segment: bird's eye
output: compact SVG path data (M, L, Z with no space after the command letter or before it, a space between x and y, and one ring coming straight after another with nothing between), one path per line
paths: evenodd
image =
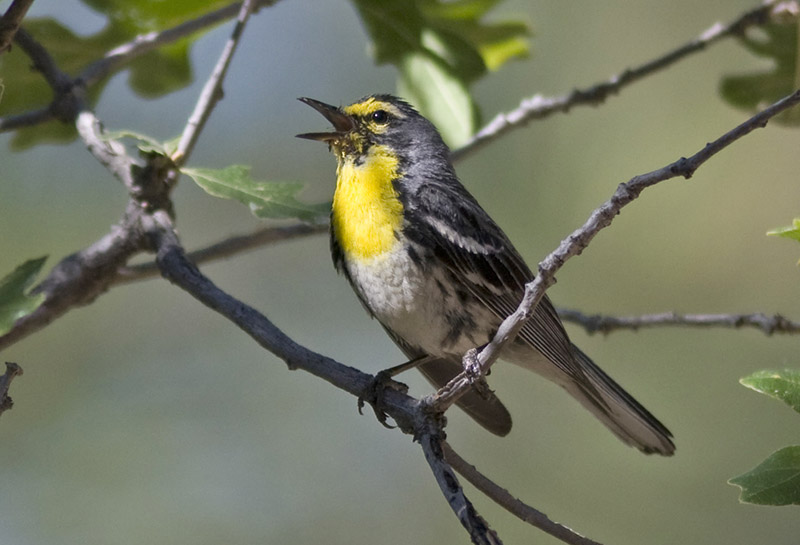
M386 124L389 120L389 114L384 110L377 110L371 114L372 119L375 123L380 124Z

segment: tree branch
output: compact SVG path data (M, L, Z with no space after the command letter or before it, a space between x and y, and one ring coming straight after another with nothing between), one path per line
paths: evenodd
M84 99L84 93L76 87L69 75L59 69L55 61L48 51L23 28L19 28L15 36L15 42L33 62L33 68L41 73L53 91L55 97L47 109L49 117L44 118L41 111L27 114L28 121L39 119L48 120L53 118L68 122L72 121L80 110ZM0 119L0 130L7 130L9 122L13 123L13 119Z
M434 394L422 399L421 403L429 406L431 410L443 412L470 388L476 374L483 376L498 357L505 344L513 340L528 319L548 288L555 283L555 274L567 260L581 253L601 230L609 226L622 209L638 197L642 191L663 181L677 177L690 178L699 167L724 148L756 129L765 127L770 118L800 103L800 91L795 91L708 144L689 158L682 158L662 168L634 177L627 182L620 184L612 197L593 212L585 224L571 234L539 264L537 277L526 285L522 301L515 312L503 321L491 342L477 353L470 351L464 357L465 370Z
M49 78L47 72L42 71L55 92L55 97L49 106L28 112L0 118L0 132L10 131L23 127L32 126L56 119L66 122L72 122L80 109L69 107L74 92L85 94L85 90L99 83L109 75L121 69L142 55L236 16L242 6L241 2L237 2L162 31L139 35L131 41L116 47L105 54L102 58L87 65L74 80L64 73L57 81ZM257 0L255 10L273 5L279 0ZM19 32L15 38L19 45Z
M442 443L445 458L451 466L469 482L489 498L502 507L525 522L545 532L570 545L602 545L595 541L578 534L569 528L553 521L543 513L516 498L505 489L501 487L485 476L455 452L447 442Z
M167 45L235 17L240 11L243 2L236 2L165 30L137 36L131 41L116 47L105 54L103 58L90 64L80 73L79 78L87 87L94 85L112 73L122 68L140 56L165 45ZM254 9L274 5L279 0L258 0Z
M180 140L176 151L172 156L172 160L179 166L183 165L188 159L214 107L223 96L222 84L247 22L255 6L255 0L244 0L238 13L236 24L216 64L199 97L194 110L189 118Z
M34 0L13 0L9 7L0 19L0 55L8 50L29 8Z
M418 438L426 459L442 492L451 508L463 526L469 534L472 542L477 545L498 545L502 542L495 532L490 528L484 518L478 514L474 507L465 494L457 478L444 455L441 427L432 423L428 423L419 434Z
M116 272L131 256L142 248L141 236L136 227L139 218L139 214L126 214L125 218L106 235L87 248L66 257L54 267L45 280L34 289L34 293L44 293L45 301L31 313L17 320L12 329L0 337L0 350L41 329L74 307L89 304L108 289Z
M75 113L70 115L75 121L78 132L94 157L125 185L130 197L123 220L110 232L88 248L63 259L34 291L45 294L45 300L35 311L16 321L12 329L0 338L0 350L44 327L74 307L90 303L108 288L132 255L150 248L142 226L143 219L156 210L172 214L172 204L169 195L178 174L174 166L168 158L153 156L143 165L128 155L127 151L121 143L105 137L101 123L86 107L81 93L72 92L81 89L57 65L45 49L21 28L17 35L17 41L34 62L57 94L56 103L59 97L71 97L69 102ZM247 11L252 10L252 4L247 4Z
M294 225L273 227L264 227L249 234L233 236L211 245L188 253L187 257L194 263L199 264L229 257L270 244L327 232L328 228L327 224L311 224L299 223ZM146 263L126 266L119 270L115 283L129 283L161 275L156 261Z
M770 336L776 333L793 334L800 333L800 322L790 320L778 314L770 316L762 313L742 314L681 314L670 312L621 317L598 314L589 315L576 310L564 309L558 309L559 316L565 321L571 322L582 327L590 334L600 333L605 334L624 329L636 331L643 328L648 328L672 326L687 327L715 327L740 329L745 327L749 327L761 330L765 335Z
M532 120L544 118L559 112L566 113L574 106L583 105L597 105L605 101L609 96L618 94L621 89L673 64L692 54L703 50L708 46L724 38L743 35L748 28L766 24L783 11L785 2L771 0L743 14L727 25L716 23L691 41L664 55L632 69L627 69L605 81L583 90L577 89L566 95L548 98L537 94L528 99L523 99L518 108L507 113L500 113L465 144L451 153L451 158L456 161L512 130L524 126Z
M170 218L161 211L147 217L147 232L157 252L157 262L163 276L212 310L226 317L262 346L284 361L290 369L302 369L355 396L360 396L374 380L373 376L312 351L295 342L278 328L264 315L221 290L202 274L187 257L174 231ZM397 391L388 388L382 397L382 407L404 432L413 433L417 400Z
M21 367L15 363L10 362L6 362L6 371L0 378L0 415L7 410L10 410L13 406L13 400L8 394L11 383L15 377L23 375L23 371Z

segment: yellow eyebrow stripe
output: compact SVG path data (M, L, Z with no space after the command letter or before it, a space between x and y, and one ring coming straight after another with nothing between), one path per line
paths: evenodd
M371 97L364 101L353 104L343 108L345 114L357 117L367 117L374 112L380 110L386 111L396 117L401 118L405 116L397 107L389 103Z

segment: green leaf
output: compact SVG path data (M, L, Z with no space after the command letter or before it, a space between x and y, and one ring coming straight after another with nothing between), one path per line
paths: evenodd
M800 73L798 69L798 20L794 18L786 22L776 21L761 27L762 35L755 33L747 33L739 36L739 42L749 51L757 56L772 60L772 69L753 72L747 74L726 76L721 83L721 94L730 104L750 112L755 112L789 94L800 85ZM778 122L792 126L800 124L800 111L790 109L775 118Z
M261 218L286 218L295 217L308 221L314 221L329 213L330 204L306 204L297 200L296 196L303 184L287 182L257 182L250 177L250 168L242 165L233 165L223 169L185 168L180 171L192 178L198 185L211 195L218 197L237 200L249 207L252 213Z
M148 98L155 98L180 89L189 85L193 79L189 58L189 50L190 42L185 39L143 55L130 64L130 75L128 81L132 89L141 96Z
M467 87L434 59L426 55L410 54L405 57L399 67L398 93L417 107L421 112L426 113L441 133L445 141L454 148L466 142L473 134L477 125L474 106Z
M103 140L118 140L124 138L131 138L139 142L136 148L145 153L152 153L169 157L175 152L180 140L180 136L174 138L166 141L162 142L148 135L134 131L124 129L115 131L107 131L103 136Z
M746 377L740 378L740 383L745 386L756 391L785 402L796 411L800 413L800 370L785 369L780 371L764 370L756 372Z
M778 236L795 240L800 241L800 218L794 218L792 226L777 229L767 232L767 235ZM798 261L798 265L800 265L800 261Z
M376 62L394 64L399 70L398 93L412 103L439 128L449 145L458 146L473 134L479 123L476 107L469 92L469 85L486 74L488 70L495 70L510 59L524 57L528 52L528 26L521 22L486 23L481 19L501 0L396 0L389 3L376 0L354 0L370 36L372 49Z
M481 58L483 65L489 70L495 71L511 59L528 57L529 45L527 38L531 33L528 25L520 21L510 21L485 24L479 20L500 0L465 0L458 2L427 2L422 4L422 10L428 20L441 31L445 31L462 40L466 47L473 49Z
M790 446L778 450L756 467L751 470L727 481L731 484L741 488L740 501L746 503L765 505L800 505L800 446Z
M20 265L16 269L0 280L0 335L7 333L17 320L33 312L45 299L45 294L30 295L25 293L33 283L47 258L45 257L29 260Z
M767 235L778 236L792 239L800 241L800 218L794 218L792 226L776 229L768 232Z

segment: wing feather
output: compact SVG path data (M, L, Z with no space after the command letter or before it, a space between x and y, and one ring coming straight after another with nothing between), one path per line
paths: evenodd
M430 181L416 188L417 197L406 201L416 205L407 211L406 235L423 247L433 246L434 255L454 273L454 277L459 278L470 293L479 300L501 320L515 311L522 299L526 283L534 279L534 275L506 236L463 186L446 185ZM585 375L572 354L570 341L549 299L545 295L518 337L538 350L562 371L580 383L586 383Z

